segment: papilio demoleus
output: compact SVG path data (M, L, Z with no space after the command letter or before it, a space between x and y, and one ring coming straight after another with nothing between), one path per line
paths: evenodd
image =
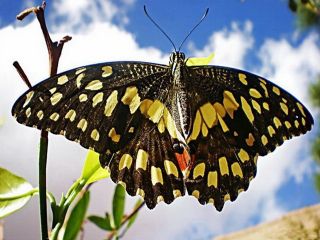
M184 54L180 50L185 38L180 47L171 54L169 65L132 61L108 62L76 68L56 75L39 83L24 93L14 104L12 114L19 123L65 136L69 140L78 142L84 147L99 152L101 164L110 170L112 180L125 186L129 195L141 195L150 209L154 208L161 200L169 204L176 198L184 195L186 191L202 204L213 203L216 209L221 211L227 200L234 201L241 191L245 191L256 174L257 158L271 152L286 140L309 131L313 124L313 118L301 102L280 87L261 77L241 70L218 66L188 66ZM207 14L208 8L204 16L188 35L195 29ZM173 43L160 27L147 15L167 37Z
M256 175L256 165L258 156L263 156L272 151L286 140L304 133L311 129L313 122L311 114L297 99L278 86L263 78L241 70L217 66L187 66L183 52L172 52L169 66L143 62L107 62L73 69L44 80L24 93L13 106L12 113L19 123L65 136L69 140L78 142L84 147L99 152L102 165L110 169L112 181L123 183L129 195L139 195L144 198L148 207L153 209L161 200L169 204L176 198L185 194L185 190L198 199L201 204L213 203L217 210L222 210L225 200L235 200L240 192L247 190L250 180Z

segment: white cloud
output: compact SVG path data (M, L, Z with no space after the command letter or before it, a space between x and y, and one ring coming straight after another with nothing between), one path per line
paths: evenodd
M279 215L286 209L278 203L276 196L279 189L292 178L299 182L302 176L310 172L310 159L297 159L297 154L303 150L303 141L307 141L306 136L298 139L292 140L267 157L260 160L258 164L258 174L247 192L241 194L236 202L232 203L228 202L222 213L216 212L212 206L200 206L194 198L186 197L178 199L171 205L160 204L152 211L142 210L136 223L125 239L129 239L133 236L138 239L171 239L176 236L182 239L194 239L185 230L190 228L190 224L204 226L205 231L212 233L219 233L239 229L252 223L252 218L261 214L262 219L269 219ZM0 160L0 165L14 171L30 180L33 184L37 185L36 171L37 167L37 144L39 132L16 123L10 115L10 109L14 101L26 88L11 65L14 60L19 60L30 78L33 84L46 77L47 71L46 49L37 22L34 21L23 27L15 28L9 26L0 30L0 38L2 42L0 49L1 54L0 64L2 83L0 90L0 116L6 116L7 120L4 126L0 130L1 153ZM108 22L101 22L99 16L93 24L89 24L72 33L73 40L65 45L61 60L60 71L79 66L102 61L125 60L137 60L168 63L168 56L154 47L142 48L137 43L133 34ZM317 39L316 35L311 35L295 48L286 40L267 40L259 50L262 66L254 71L264 74L289 90L300 98L304 99L306 95L305 85L315 74L316 65L319 61L319 50L316 45ZM212 34L206 47L201 50L193 49L193 54L205 56L213 51L215 55L214 62L220 65L226 65L240 68L245 66L245 58L249 51L253 51L252 23L248 22L242 26L235 23L230 27ZM78 144L69 142L62 137L50 135L49 166L48 187L57 194L64 190L79 175L85 152ZM100 213L110 206L104 196L111 195L113 184L100 183L93 190L92 204L90 211ZM94 4L81 1L69 1L62 3L65 8L60 14L67 14L63 11L69 8L72 18L65 18L73 27L79 23L80 17L87 9L97 10ZM11 222L10 217L7 223L8 229L20 229L27 227L24 222ZM68 32L59 26L59 33L52 36L55 41L59 39ZM98 231L90 225L86 234L88 238ZM111 12L108 18L112 19L117 9L110 5ZM9 233L11 238L15 238L13 230ZM282 84L283 78L288 80ZM285 55L287 61L283 60Z
M58 0L53 2L53 13L51 13L51 17L56 20L59 19L59 20L64 19L62 20L66 23L59 25L57 31L74 29L72 30L82 30L84 27L89 26L94 22L110 22L116 18L120 23L124 24L128 23L129 19L126 15L128 8L134 4L135 0L124 0L120 1L108 0L93 0L89 1L85 0Z
M225 27L223 30L216 32L211 35L207 44L204 48L200 50L194 48L193 44L189 45L189 49L197 56L207 56L213 52L215 55L213 60L214 64L219 65L223 65L231 67L242 68L244 67L245 59L246 55L251 48L252 50L254 41L252 34L253 23L247 20L241 27L237 22L233 22L231 26L231 30Z

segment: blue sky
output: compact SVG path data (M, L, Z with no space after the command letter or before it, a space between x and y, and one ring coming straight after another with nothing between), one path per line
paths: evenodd
M65 45L60 66L61 71L75 67L102 61L125 60L139 60L166 63L172 47L168 41L152 24L143 13L143 4L147 5L150 14L163 28L178 46L206 9L210 8L208 17L191 36L182 49L189 55L206 56L211 53L216 53L212 64L225 65L245 69L267 77L296 96L314 112L308 98L307 85L312 82L320 71L318 65L320 61L319 36L316 32L310 31L302 33L296 30L294 17L287 7L287 1L281 0L238 1L206 0L201 1L187 0L155 0L87 1L58 0L48 1L47 20L53 39L57 40L68 33L73 36L73 40ZM143 210L137 222L125 239L129 239L133 236L142 239L208 239L221 234L237 230L278 217L285 212L319 202L319 197L314 190L312 173L316 170L308 151L314 130L309 134L289 141L268 156L258 160L258 175L252 182L247 192L241 194L236 202L227 203L222 213L217 213L212 206L200 206L191 196L178 199L171 205L160 204L154 211ZM1 0L0 5L0 74L2 86L0 90L0 117L5 118L5 123L0 129L1 152L0 157L0 165L23 176L37 186L37 151L38 131L19 125L13 120L10 113L13 102L26 89L11 65L14 60L19 60L34 84L47 76L47 62L46 51L37 22L31 17L24 23L15 21L16 14L26 6L33 6L32 1L17 1ZM50 136L50 148L48 185L51 190L58 195L78 177L86 151L77 144L70 142L59 136ZM26 208L10 217L6 222L5 235L8 239L37 238L38 228L36 220L29 223L20 220L30 218L30 214L37 218L37 207L34 200ZM93 188L92 201L90 211L97 214L109 207L110 197L114 184L109 181L103 181ZM102 238L103 234L88 223L87 230L87 237ZM33 230L15 231L26 227ZM130 206L135 201L128 197ZM58 179L56 172L63 172ZM21 154L14 154L18 149Z

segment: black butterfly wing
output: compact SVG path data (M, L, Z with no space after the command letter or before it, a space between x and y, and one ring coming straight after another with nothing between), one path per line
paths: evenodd
M312 116L304 106L294 97L281 88L265 79L250 73L235 69L215 66L188 67L188 78L192 79L195 95L194 99L199 99L196 104L192 129L187 141L193 150L192 155L194 163L186 182L188 193L197 197L200 203L214 202L216 209L221 210L225 201L230 199L235 200L239 192L248 189L249 181L256 175L256 162L259 155L263 156L272 151L286 140L304 133L311 129L313 122Z
M18 122L29 126L47 130L55 134L60 134L73 141L79 142L83 147L92 149L101 154L102 162L110 167L112 180L116 182L120 181L125 183L129 194L133 195L138 194L144 196L148 206L152 208L158 201L162 200L168 203L178 196L184 194L182 175L178 167L171 143L176 137L177 133L171 115L162 103L167 96L166 89L171 82L171 72L167 66L155 64L136 62L114 62L112 63L104 63L83 67L65 72L37 84L20 97L13 106L12 113L16 118Z
M151 209L155 207L157 203L163 201L168 204L172 202L176 198L184 195L184 185L182 172L180 171L179 166L173 147L173 140L169 133L165 128L170 128L170 123L166 122L163 126L156 126L151 120L141 121L137 129L137 133L134 137L125 147L115 154L104 155L100 155L100 161L103 166L108 166L111 173L111 177L114 182L118 182L124 185L129 195L139 195L143 197L148 207ZM167 118L168 111L161 118L160 122Z

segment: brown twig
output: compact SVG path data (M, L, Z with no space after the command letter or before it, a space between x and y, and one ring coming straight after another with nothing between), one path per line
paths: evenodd
M16 69L21 78L30 89L32 86L27 76L24 71L20 65L18 61L15 61L13 64L13 65Z
M143 201L139 206L134 209L131 213L124 218L122 219L119 229L116 230L111 232L107 237L106 240L112 240L115 235L116 233L117 235L118 230L126 224L138 211L140 211L141 208L145 205L145 201Z
M49 75L53 76L57 74L58 66L59 61L64 44L72 39L69 35L62 38L59 42L52 42L51 38L46 25L44 13L46 5L46 1L43 1L41 6L28 8L17 15L17 20L22 20L31 13L35 14L37 18L41 28L47 47L49 58ZM39 161L39 187L40 207L41 225L41 229L42 239L48 239L47 209L46 198L46 171L47 159L48 137L48 132L42 129L41 134L40 142ZM28 87L32 87L26 75L20 66L16 61L14 65L21 77L28 86Z

